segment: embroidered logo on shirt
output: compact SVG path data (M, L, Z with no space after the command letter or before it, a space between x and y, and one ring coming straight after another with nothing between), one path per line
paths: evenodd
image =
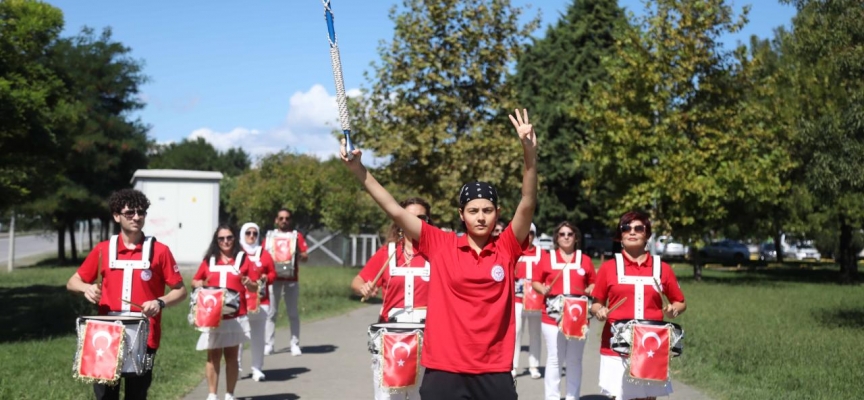
M499 282L503 281L505 277L505 273L503 267L499 265L495 265L492 269L491 274L492 278L497 282Z
M180 269L178 264L175 264L173 268L175 272L179 272Z
M141 273L141 280L144 281L148 281L150 280L152 276L152 272L149 270L143 270Z
M586 272L585 269L580 267L578 270L577 268L577 272L580 276L584 276Z

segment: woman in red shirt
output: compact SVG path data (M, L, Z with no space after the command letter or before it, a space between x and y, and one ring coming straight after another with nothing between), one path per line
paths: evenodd
M265 337L267 317L270 310L270 299L268 288L276 278L275 266L272 256L261 245L260 239L261 233L259 226L255 223L249 222L242 226L240 232L240 243L248 259L252 264L259 278L259 291L247 291L246 298L247 304L251 301L258 301L258 309L253 313L253 305L248 307L248 317L250 328L251 350L251 376L254 381L263 381L266 377L262 371L265 347ZM242 367L243 344L238 349L238 362Z
M427 368L419 391L424 400L454 399L479 400L515 400L517 396L511 371L515 344L515 265L524 250L536 202L537 183L536 162L536 137L525 110L521 113L517 109L516 116L509 116L523 147L524 167L522 182L522 195L510 225L497 238L491 235L499 216L498 196L493 186L483 182L464 184L459 194L459 214L467 232L461 236L433 227L401 207L361 163L361 151L354 149L350 161L343 143L340 154L346 165L376 202L403 231L406 238L418 241L418 250L427 256L432 266L429 288L429 304L422 348L422 365Z
M200 334L196 350L207 350L206 376L208 381L209 394L207 400L217 400L217 391L221 359L224 355L226 366L226 400L232 400L239 372L238 357L238 345L249 339L249 324L246 316L247 312L245 294L246 290L258 291L258 276L255 267L240 249L235 230L223 223L217 228L205 257L193 278L192 287L197 288L206 286L227 288L235 292L239 297L239 308L235 313L224 315L219 327Z
M524 312L524 302L529 302L529 308L531 299L541 299L540 294L533 290L532 282L540 279L538 267L541 263L541 259L548 257L547 253L533 244L536 236L536 227L532 222L529 234L528 247L523 253L517 264L516 272L516 305L515 309L516 331L516 345L514 354L512 375L516 377L519 364L521 349L521 338L527 324L529 340L529 346L528 371L532 379L538 379L542 376L539 370L539 361L541 349L541 315L534 311Z
M577 251L579 242L580 232L576 226L566 221L558 225L553 234L555 240L550 255L541 266L540 279L534 282L534 288L549 299L560 295L586 295L592 292L596 275L593 264L589 256ZM546 372L544 380L545 388L545 399L560 399L561 363L567 367L565 400L574 400L579 398L581 389L582 361L587 334L585 340L569 339L561 332L557 322L544 309L542 313L542 330L547 348Z
M390 265L395 265L401 268L429 269L429 263L424 255L417 251L411 240L405 238L401 229L394 222L391 226L387 236L387 243L378 250L368 261L364 267L351 283L352 290L358 295L368 298L376 295L380 287L383 292L383 302L378 322L405 322L420 323L425 320L428 300L428 286L429 276L413 276L413 296L410 302L414 311L410 315L406 314L406 301L405 292L406 276L390 276ZM376 400L394 400L408 398L420 398L419 391L420 382L409 391L391 394L386 388L382 388L377 364L381 362L379 355L373 355L372 362L374 395ZM430 204L421 198L409 198L400 203L405 210L428 223L430 212ZM383 272L377 282L373 282L382 268ZM422 383L423 368L421 367L419 379ZM392 251L394 260L390 261Z
M637 399L654 399L658 396L667 396L672 393L671 380L664 385L639 385L628 381L625 370L626 356L620 355L610 348L611 326L617 321L634 319L661 321L665 318L674 319L687 309L685 300L673 270L667 263L659 262L659 257L651 257L646 250L647 239L651 234L651 225L647 215L640 212L632 211L624 214L620 219L615 239L622 243L622 253L604 263L599 270L595 288L591 294L596 298L591 309L598 321L606 321L602 332L600 349L601 355L599 383L604 394L620 400ZM660 287L650 283L654 279L648 279L649 284L633 283L638 278L649 278L659 276ZM608 307L617 303L624 298L623 304L610 313ZM669 304L663 309L661 292L668 298ZM644 298L640 303L635 300L640 297Z

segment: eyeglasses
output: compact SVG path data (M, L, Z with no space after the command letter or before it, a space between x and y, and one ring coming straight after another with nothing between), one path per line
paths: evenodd
M128 210L126 211L120 212L119 214L123 215L126 219L130 219L134 218L136 214L141 217L146 217L147 213L147 211L143 210Z
M258 236L258 232L256 231L246 231L245 234L247 236L257 237Z
M225 236L217 237L218 242L230 242L234 240L234 236L232 235L230 236Z
M628 233L632 230L636 232L637 233L643 233L647 230L645 225L635 225L625 224L620 227L622 233Z
M561 237L571 237L575 236L575 233L573 232L559 232L558 236Z

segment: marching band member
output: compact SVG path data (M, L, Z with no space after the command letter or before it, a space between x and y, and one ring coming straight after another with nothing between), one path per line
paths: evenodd
M266 322L270 307L269 287L277 277L272 257L260 244L260 229L257 224L250 222L243 225L240 231L241 245L246 255L257 271L257 273L262 279L258 281L259 287L258 292L247 291L247 301L254 299L256 295L259 303L257 312L248 312L248 318L250 327L251 347L250 351L252 360L251 365L251 378L256 381L263 381L266 377L262 371L266 337ZM242 366L243 346L241 342L238 352L238 363Z
M418 241L417 250L426 255L433 266L429 287L429 305L422 349L422 365L427 368L419 391L424 400L452 399L499 400L516 399L515 381L511 375L513 352L515 345L515 273L515 266L524 249L536 203L537 182L536 163L536 136L525 111L516 111L516 117L509 116L523 147L524 167L521 198L510 225L497 237L492 237L492 230L499 217L498 196L493 186L483 182L464 184L459 194L459 213L467 231L463 236L444 232L420 219L400 206L361 163L361 150L352 150L353 160L348 160L344 142L340 154L345 164L379 205L403 230L405 237Z
M553 249L541 265L540 279L534 283L534 288L548 298L560 295L589 295L593 290L596 273L590 257L577 250L580 233L577 227L566 221L558 225L553 234L554 239ZM542 330L547 348L546 374L544 379L546 400L560 399L561 363L567 368L565 400L576 400L580 396L582 372L582 362L587 336L581 340L567 338L556 321L544 309L542 315Z
M602 332L600 349L601 355L599 383L604 394L620 400L637 399L654 399L658 396L667 396L672 393L671 380L665 385L640 385L630 382L626 376L625 365L626 356L621 356L610 348L611 327L616 321L637 319L662 321L664 317L673 320L687 309L685 300L673 270L667 263L658 263L659 257L650 257L646 250L647 239L651 234L651 225L647 215L632 210L621 217L614 239L621 242L623 251L604 263L599 270L595 288L592 294L596 299L591 308L598 321L606 321ZM623 299L623 304L610 313L606 305L613 306ZM661 292L668 298L669 304L663 309ZM659 275L660 289L650 277ZM646 276L647 282L642 283Z
M417 251L411 240L406 239L400 229L394 222L391 226L387 236L387 243L372 256L357 276L352 280L351 287L356 294L367 298L375 296L381 287L383 294L383 302L378 322L402 322L397 314L405 312L406 306L405 276L391 276L389 270L391 255L395 260L395 265L404 268L428 268L429 264L425 256ZM399 400L407 398L412 399L419 399L419 383L406 393L392 394L381 385L381 377L377 374L379 358L374 355L372 361L374 395L376 400ZM429 277L412 276L413 282L412 298L408 302L415 309L425 309L427 305ZM428 223L430 212L430 206L425 200L418 198L409 198L400 203L405 210ZM407 322L422 323L419 317ZM422 381L423 372L421 367L420 380ZM425 313L419 314L425 321Z
M246 298L245 294L246 290L258 291L256 266L243 253L236 237L234 228L221 223L213 235L211 243L203 261L193 278L192 285L196 289L205 286L226 288L236 292L239 298L239 306L236 313L224 315L218 327L201 333L196 350L207 350L206 374L209 392L208 400L216 400L221 360L224 354L226 366L226 393L225 400L234 400L233 394L239 374L238 353L239 344L249 339L249 323L247 317Z
M308 248L303 234L293 229L292 220L293 212L286 208L280 208L274 221L276 229L268 232L267 240L265 240L263 246L273 258L277 268L277 276L270 289L270 307L266 324L266 336L265 355L273 354L275 343L275 327L280 300L284 299L291 330L290 349L292 356L301 356L302 352L299 345L300 339L300 324L298 303L300 287L299 282L299 262L304 262L308 260ZM291 272L286 276L279 273L281 262L291 264ZM292 248L279 247L284 243L292 243ZM290 241L282 240L281 236L292 236ZM287 260L283 259L283 255L287 256Z
M119 315L142 314L149 317L149 335L147 339L147 353L154 357L161 341L161 309L181 303L187 295L178 266L169 248L160 242L145 237L142 231L150 202L142 192L131 189L122 189L112 194L108 201L114 219L120 226L120 234L96 245L79 268L67 281L67 290L82 293L88 301L98 305L99 315ZM142 375L127 374L122 377L125 381L125 399L146 399L152 380L152 368ZM120 399L120 385L94 384L95 399ZM113 266L114 261L139 260L144 261L149 260L148 268L129 269ZM141 305L142 309L124 302L120 299ZM170 293L165 294L165 286L171 287ZM101 276L101 283L94 283Z
M518 261L516 271L516 295L515 318L516 322L515 347L512 375L516 377L518 368L521 349L521 337L527 323L528 326L529 344L529 373L532 379L538 379L542 376L538 369L541 349L541 321L540 314L535 312L524 312L524 304L525 298L534 295L531 285L534 280L539 279L539 270L536 268L545 254L541 249L533 244L536 234L536 227L532 222L529 234L528 247Z

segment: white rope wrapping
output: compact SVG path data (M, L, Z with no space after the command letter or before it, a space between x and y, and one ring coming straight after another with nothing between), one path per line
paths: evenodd
M350 125L346 95L342 73L342 67L338 47L335 43L331 43L330 52L333 71L336 89L337 104L339 109L339 116L341 128L344 131L350 131Z

